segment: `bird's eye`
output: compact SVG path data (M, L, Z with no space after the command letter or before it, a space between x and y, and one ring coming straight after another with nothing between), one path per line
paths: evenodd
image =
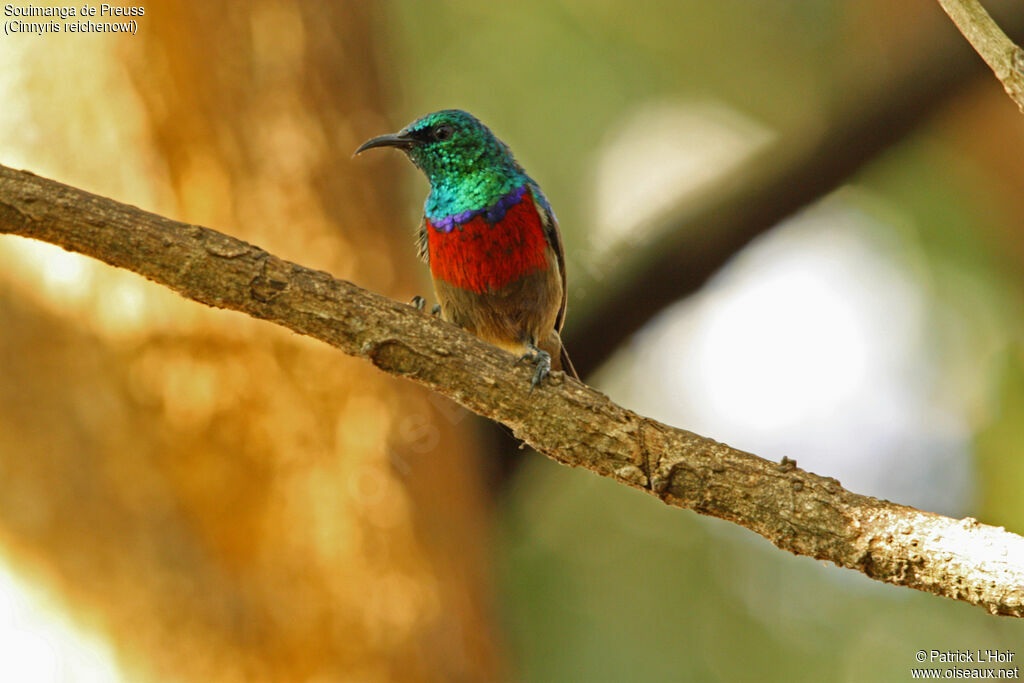
M436 141L444 141L450 139L454 133L454 130L452 126L445 124L437 125L433 130L433 136Z

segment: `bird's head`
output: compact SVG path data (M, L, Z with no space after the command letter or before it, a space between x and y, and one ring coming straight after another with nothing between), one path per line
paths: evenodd
M375 147L395 147L403 150L414 164L424 172L434 187L474 181L482 173L522 173L506 145L475 117L462 110L443 110L423 116L396 133L373 138L357 148L356 154Z

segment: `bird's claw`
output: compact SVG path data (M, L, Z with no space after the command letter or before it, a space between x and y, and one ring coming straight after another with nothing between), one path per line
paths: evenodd
M520 362L525 360L536 365L535 370L531 381L530 392L551 373L551 357L549 353L540 349L531 343L527 343L527 351L519 359Z
M426 306L426 302L425 298L419 295L415 295L410 301L410 305L419 311L424 311ZM440 304L435 304L430 310L430 315L435 316L439 316L441 313L441 308Z

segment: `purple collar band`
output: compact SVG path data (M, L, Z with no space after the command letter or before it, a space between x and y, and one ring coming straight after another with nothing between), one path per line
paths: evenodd
M528 189L525 185L513 190L499 199L494 205L474 210L469 210L456 214L447 216L436 221L432 220L430 222L434 229L440 232L447 233L451 232L455 227L463 225L478 216L483 215L488 222L493 224L503 220L508 210L520 202Z

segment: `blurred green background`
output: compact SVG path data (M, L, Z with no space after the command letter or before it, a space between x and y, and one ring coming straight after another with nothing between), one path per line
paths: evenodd
M1024 120L987 71L967 83L832 196L754 242L698 295L667 312L618 353L597 376L596 385L630 407L770 458L788 455L812 471L836 476L850 489L1024 532L1024 308ZM679 140L701 138L684 127L742 120L722 146L741 140L784 147L816 134L824 118L851 107L914 51L929 49L928 36L954 32L935 2L815 2L527 2L498 5L454 2L397 4L382 22L394 41L385 51L402 95L395 114L399 124L436 108L459 107L476 113L507 141L553 202L574 264L631 246L624 234L643 225L602 226L608 191L639 197L661 168L648 159L616 177L614 147L649 149L643 125L648 111L675 113ZM528 454L501 503L500 596L517 668L524 680L908 680L917 649L1009 648L1024 657L1024 624L950 601L873 582L864 577L782 552L745 530L668 507L622 486L565 468ZM782 285L763 326L707 312L766 288L795 270L807 276L795 287ZM711 144L670 150L712 173L728 166ZM718 323L729 326L732 345L698 351ZM709 408L709 392L724 384L733 392ZM424 181L410 170L411 196L424 194ZM568 325L587 302L571 298ZM680 175L682 195L695 172ZM741 378L722 369L743 366Z

